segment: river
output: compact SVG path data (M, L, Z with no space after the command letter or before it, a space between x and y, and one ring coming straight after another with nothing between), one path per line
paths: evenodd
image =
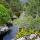
M19 29L18 26L14 25L11 27L10 26L10 31L11 29L10 33L9 33L2 39L5 40L9 40L17 38L16 37L16 33L17 33Z

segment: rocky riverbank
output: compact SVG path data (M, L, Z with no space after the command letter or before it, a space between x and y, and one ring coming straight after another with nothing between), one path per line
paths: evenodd
M40 35L36 34L30 34L32 35L27 35L21 38L17 39L18 40L40 40Z

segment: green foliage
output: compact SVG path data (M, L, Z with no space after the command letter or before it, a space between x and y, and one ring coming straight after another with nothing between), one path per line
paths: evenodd
M12 15L17 15L17 17L20 16L20 12L19 11L23 10L23 7L19 0L0 0L0 4L4 5L7 9L9 9L10 12L12 17L14 16Z
M34 33L39 34L40 34L40 17L38 17L34 19L30 16L27 16L26 18L25 16L23 20L16 20L16 22L15 23L22 26L19 27L20 28L21 27L21 30L18 32L17 37L18 38L22 37L28 34L29 35L30 34L34 34L32 33L36 34Z
M40 0L29 0L28 5L25 10L26 10L26 15L27 15L29 16L22 18L24 19L17 19L16 22L18 25L21 25L19 28L21 27L21 31L19 31L18 35L17 33L17 38L22 37L25 35L35 33L33 34L37 33L35 34L40 34ZM24 28L22 27L26 27L26 29ZM25 9L25 6L24 7ZM30 15L31 15L31 16L30 17Z
M29 27L33 19L32 16L28 16L26 17L22 18L24 19L20 19L20 18L13 21L13 23L19 25L19 27Z
M34 34L39 34L40 36L40 31L36 31L38 30L34 31L36 30L30 28L26 29L25 27L23 28L22 26L21 30L19 29L20 30L17 34L16 37L18 38L23 37L27 35Z
M32 29L38 30L39 32L40 28L40 17L33 19L33 22L31 24Z
M26 8L27 13L25 14L32 15L33 18L35 18L37 14L38 15L40 16L40 0L29 0L28 4L29 4Z
M0 24L2 24L8 22L8 21L10 17L10 15L8 11L4 6L0 4Z
M20 32L17 32L19 33L15 36L18 38L25 36L27 34L27 30L25 28L21 28L21 31L19 28Z
M17 15L17 16L20 15L21 12L20 11L26 11L25 16L23 17L23 19L21 19L19 18L13 21L13 23L19 26L19 28L21 28L21 29L19 29L19 32L18 31L17 38L23 37L24 36L28 34L37 33L37 34L40 34L40 0L29 0L29 2L23 5L21 3L19 0L0 0L0 25L3 24L9 21L10 16L12 17L14 13L15 15ZM8 10L10 11L8 12ZM3 5L5 5L3 6ZM10 14L9 13L10 12ZM28 15L26 16L26 15ZM5 6L5 7L4 6Z
M17 26L22 27L31 28L37 30L37 29L40 30L40 17L38 17L34 18L36 19L32 18L32 16L26 16L28 17L24 17L23 19L18 18L20 19L14 20L14 24L19 25Z
M23 37L24 35L27 35L27 34L37 33L37 34L40 34L40 1L39 0L31 0L28 2L28 6L27 7L24 5L24 7L26 11L26 15L29 15L26 17L23 18L23 19L21 19L19 18L19 19L15 20L15 24L19 25L19 28L21 27L22 29L21 29L21 31L19 31L19 33L17 34L17 38ZM25 28L22 28L22 27L26 27L26 29ZM25 7L26 7L26 8ZM31 15L31 16L30 16ZM35 18L35 19L34 19Z

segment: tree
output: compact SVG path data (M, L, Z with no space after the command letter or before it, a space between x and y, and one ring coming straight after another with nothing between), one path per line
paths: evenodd
M40 16L40 0L29 0L28 4L29 4L26 9L27 13L25 14L31 15L34 19L36 16L36 15Z
M10 15L7 8L5 8L1 3L0 5L0 24L3 24L9 21Z
M9 9L12 13L13 14L19 17L20 15L20 11L24 10L23 9L23 6L20 2L19 0L5 0L8 4L9 5Z

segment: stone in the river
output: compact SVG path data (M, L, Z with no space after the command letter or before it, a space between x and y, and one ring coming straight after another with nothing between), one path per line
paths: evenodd
M1 31L8 31L8 27L5 27L1 28L0 32Z

